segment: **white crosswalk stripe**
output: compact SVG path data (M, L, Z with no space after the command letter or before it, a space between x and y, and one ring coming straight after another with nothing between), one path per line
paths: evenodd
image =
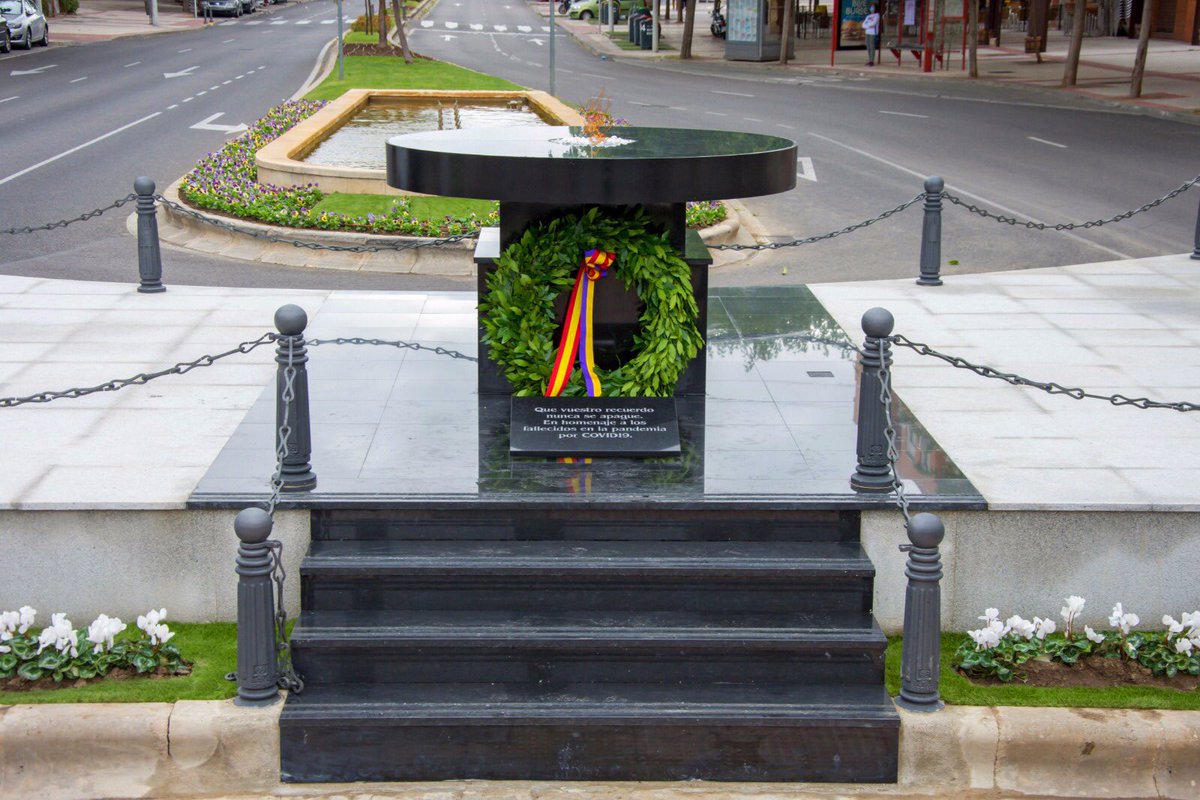
M260 25L263 24L263 20L257 20L253 21L249 21L242 24L250 26Z
M230 20L219 23L220 26L227 26L237 24L237 20Z
M311 20L301 20L296 22L297 25L307 25L311 23Z
M458 28L458 22L453 22L447 21L444 26L448 29L454 30Z
M547 33L551 30L550 26L542 26L542 31Z
M273 21L268 24L272 25L284 25L288 24L288 20L276 20L278 21Z
M424 28L431 28L435 25L433 21L426 20L422 20L420 25Z
M495 24L497 25L493 25L494 30L498 32L507 32L507 25Z
M329 25L336 24L337 20L335 19L333 20L322 20L319 24L325 25Z
M481 24L475 23L469 24L470 30L477 31L482 31L484 26Z
M528 33L532 31L531 26L525 25L518 25L517 28L519 32Z

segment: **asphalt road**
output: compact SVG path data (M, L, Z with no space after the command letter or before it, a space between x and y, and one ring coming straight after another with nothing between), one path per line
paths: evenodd
M1155 199L1200 171L1200 128L1166 120L1103 110L1080 101L1018 89L956 82L951 93L920 79L862 78L786 73L761 65L652 66L598 58L560 33L555 46L556 92L566 102L581 103L603 90L616 114L635 124L746 130L788 136L799 142L802 168L795 191L747 201L764 229L782 240L838 230L915 197L926 175L941 174L954 194L999 213L1052 222L1109 217ZM0 202L4 227L43 223L104 205L129 192L134 175L148 174L165 187L233 133L220 127L248 123L296 90L310 73L320 48L335 35L333 0L310 0L202 30L21 53L0 59ZM951 207L945 214L943 255L960 263L946 273L1047 266L1190 250L1196 215L1194 192L1143 215L1111 227L1075 232L1036 232L999 225ZM536 88L548 88L550 42L543 19L521 0L442 0L410 35L416 50ZM716 285L786 283L915 275L921 225L919 207L832 241L768 252L713 274ZM123 210L67 229L0 239L0 269L6 273L126 281L136 270L133 240L125 231ZM265 267L167 249L164 255L167 282L360 288L467 288L466 281Z

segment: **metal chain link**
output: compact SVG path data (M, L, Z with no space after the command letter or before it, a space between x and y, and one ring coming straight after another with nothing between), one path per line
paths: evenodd
M285 607L284 588L286 573L282 559L282 542L269 538L266 543L269 547L272 563L272 579L275 584L276 594L275 634L277 654L278 687L300 695L304 689L304 681L294 670L290 646L287 635L287 615Z
M911 520L910 504L898 472L899 448L897 444L892 392L890 380L890 371L888 367L886 353L881 354L878 376L880 384L880 398L885 410L885 427L884 431L887 442L887 454L892 476L892 490L899 508L904 518L906 529ZM907 548L902 545L901 551Z
M808 244L830 239L871 225L886 219L911 207L925 198L925 194L921 193L911 200L884 212L875 217L846 227L836 231L786 242L777 242L754 245L728 244L708 245L711 250L755 251L772 250Z
M912 349L920 355L938 358L954 367L969 370L983 377L1001 380L1013 385L1035 388L1053 395L1064 395L1077 399L1090 399L1105 400L1116 406L1132 406L1143 409L1166 409L1184 412L1200 410L1200 404L1186 401L1172 402L1155 401L1144 397L1138 398L1131 398L1121 394L1104 395L1088 391L1082 388L1070 387L1054 382L1045 382L1032 380L1013 373L1006 373L985 365L977 365L962 358L940 352L923 343L915 342L902 335L896 334L889 338L894 344Z
M1157 199L1143 205L1136 209L1122 213L1106 219L1094 220L1078 223L1061 223L1055 224L1034 222L996 214L964 201L948 192L942 192L941 196L952 204L962 207L974 214L1006 224L1037 230L1069 231L1079 229L1088 229L1122 221L1152 209L1181 194L1200 182L1200 176L1197 176Z
M21 234L52 230L65 227L76 222L86 221L103 215L105 212L119 208L137 199L137 195L132 193L115 201L107 206L90 211L76 217L37 226L29 226L0 229L0 234L6 234L10 235Z
M356 253L372 253L409 250L424 247L437 247L479 237L479 230L437 239L414 239L386 245L335 245L318 242L307 242L283 237L266 232L240 227L231 223L201 213L168 199L161 195L156 195L155 200L183 214L206 224L235 233L276 243L287 244L299 248L321 251Z
M320 339L306 340L306 346L313 347L332 344L337 345L368 345L387 346L418 351L427 351L452 358L478 362L478 357L470 356L457 351L439 347L431 347L417 343L394 340L368 339L360 337L343 337L332 339Z
M211 366L221 359L237 354L246 354L260 346L275 341L279 335L270 331L256 340L243 342L235 348L215 355L205 355L193 361L179 363L172 367L155 372L138 374L129 378L115 379L92 387L76 388L58 391L47 391L28 396L0 398L0 408L8 408L30 403L44 403L60 399L73 399L94 393L116 391L132 385L142 385L152 380L169 375L183 375L195 368Z

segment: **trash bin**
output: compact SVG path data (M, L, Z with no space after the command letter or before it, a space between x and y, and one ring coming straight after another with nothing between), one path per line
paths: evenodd
M653 43L653 19L648 17L641 20L640 25L640 48L644 50L648 50L652 49Z
M632 13L628 16L629 28L629 42L636 44L640 44L640 24L642 20L648 16L643 9Z
M610 22L610 16L615 8L615 0L601 0L599 7L599 20L601 24L608 25Z

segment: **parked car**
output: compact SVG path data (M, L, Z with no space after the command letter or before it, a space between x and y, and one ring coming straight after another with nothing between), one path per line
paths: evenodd
M253 13L259 8L259 4L258 0L242 0L242 9L243 13Z
M8 46L4 47L5 52L12 46L20 46L28 50L35 44L46 47L49 43L49 27L43 15L33 3L28 0L0 0L0 15L3 19L8 36Z
M219 14L228 16L239 17L244 13L242 0L205 0L204 5L213 16Z
M599 18L599 11L600 0L572 0L567 12L570 19L581 19L586 21ZM619 18L626 16L635 5L634 0L616 0L619 7Z
M2 24L0 27L0 53L8 53L11 49L11 43L9 31L7 24Z

